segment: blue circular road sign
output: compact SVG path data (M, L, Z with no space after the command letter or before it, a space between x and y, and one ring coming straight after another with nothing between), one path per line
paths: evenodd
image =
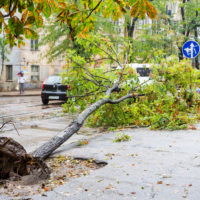
M197 42L193 41L187 41L183 46L182 51L185 57L190 58L194 58L199 54L200 48L199 44Z

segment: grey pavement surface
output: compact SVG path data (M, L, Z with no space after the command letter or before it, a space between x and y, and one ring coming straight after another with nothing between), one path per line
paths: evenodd
M180 200L178 199L196 200L200 200L200 193L199 189L200 185L200 126L198 123L195 130L167 131L152 131L147 128L138 128L106 133L101 133L96 129L89 129L84 127L57 150L52 156L59 155L67 155L77 157L92 158L103 161L108 163L104 168L92 171L89 175L73 179L61 186L56 188L52 191L46 192L46 196L36 195L30 197L35 200L121 200L128 199L149 200L153 199L158 200ZM42 106L39 97L14 98L11 102L10 98L0 98L0 111L6 119L11 115L13 120L15 120L20 136L17 135L12 125L6 126L0 136L4 136L12 137L22 144L28 152L32 151L53 136L64 129L70 122L74 116L61 115L61 107L57 103L46 106ZM131 138L131 141L118 143L113 143L117 132L127 133ZM5 194L0 194L0 200L13 199L26 199L29 197L6 197ZM78 146L78 139L88 139L90 144L83 146ZM21 115L15 115L20 109L25 114ZM8 105L4 105L7 100Z
M59 132L63 131L66 126L73 120L73 116L67 114L63 114L61 106L63 102L57 101L50 102L49 105L43 105L39 96L21 96L17 97L0 97L0 123L12 120L20 135L18 135L12 123L10 123L4 126L3 130L0 131L0 136L5 136L13 138L20 143L22 143L28 152L35 150L39 145L49 140L53 136ZM79 132L79 133L74 136L70 142L79 140L86 136L88 138L98 134L96 129L89 129L89 132L87 127L83 127Z
M41 94L41 89L29 89L25 90L25 91L23 95L22 94L21 96L19 91L12 91L4 92L0 92L0 97L10 97L25 96L40 96Z
M148 200L152 199L161 200L177 200L181 199L200 200L200 193L199 189L200 185L200 140L199 129L195 131L191 130L170 132L166 131L152 131L142 128L122 131L131 136L132 140L129 142L113 143L116 133L105 134L91 139L88 145L83 147L79 147L75 144L67 145L63 145L57 152L60 154L65 154L77 157L86 157L93 158L104 161L108 163L105 167L95 171L92 171L90 175L71 180L67 183L51 192L46 193L47 197L43 197L39 195L31 197L36 200L49 199L56 199L61 200L65 199L76 200L86 200L103 199L108 200L113 199L117 200L130 199Z
M69 143L61 146L54 154L68 155L76 157L93 158L104 161L108 163L105 167L91 172L89 175L74 179L57 188L50 192L45 192L46 196L37 195L30 197L35 200L62 200L66 199L73 200L110 200L112 199L117 200L130 199L148 200L152 199L161 200L177 200L181 199L200 200L200 194L199 188L200 184L200 148L199 144L200 140L199 129L195 130L177 131L170 132L166 131L152 131L142 128L121 131L131 136L132 140L128 142L113 143L113 139L115 138L116 132L101 135L91 138L87 146L79 147L74 140L68 141ZM3 196L0 199L10 199ZM25 139L24 144L27 143Z

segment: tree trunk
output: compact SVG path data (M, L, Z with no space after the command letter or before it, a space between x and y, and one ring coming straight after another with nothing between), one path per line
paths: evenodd
M138 17L136 17L132 19L129 19L133 21L132 22L128 22L127 24L127 28L128 36L129 38L133 39L133 36L135 28L136 21L138 20Z
M86 119L95 111L102 106L107 103L113 104L117 104L126 99L130 98L134 98L137 97L131 93L126 95L116 100L112 100L109 98L112 92L113 91L118 88L119 82L121 78L120 77L116 83L114 83L113 87L108 89L105 95L106 95L106 98L103 98L91 105L79 114L76 118L65 130L61 132L57 135L52 138L47 142L38 148L33 152L32 151L31 155L36 158L44 159L48 157L54 151L80 129ZM136 96L142 96L144 96L140 94Z
M130 18L130 21L127 22L127 29L128 37L130 41L130 45L133 45L133 37L135 28L136 22L138 19L138 17L133 17L135 18ZM132 63L132 59L131 56L129 62Z
M101 99L90 106L77 116L75 120L63 131L59 133L59 134L55 136L46 143L37 149L31 154L33 157L37 157L43 159L47 158L50 154L66 141L74 134L80 129L84 122L87 118L90 115L100 107L105 104L109 102L109 100L108 98L104 98L102 99Z
M184 6L186 5L184 5L186 2L186 0L184 0L182 1L181 12L181 16L183 24L183 27L182 34L185 35L186 28L185 19L185 10Z
M3 81L4 81L5 77L4 78L5 74L5 71L4 67L5 69L4 62L5 61L4 54L4 49L1 56L2 61L1 65L1 69L0 80Z
M181 59L182 61L184 57L183 56L182 47L178 47L179 51L178 52L179 62Z
M198 36L197 23L196 21L198 16L198 11L196 11L196 17L194 31L194 36L196 41L198 41ZM195 59L195 68L198 69L199 69L199 66L198 55Z
M1 64L1 70L0 79L1 81L5 81L5 68L4 70L5 66L5 50L4 37L5 37L4 34L4 30L2 31L3 33L3 37L2 44L1 49L2 47L1 52L1 59L2 63Z

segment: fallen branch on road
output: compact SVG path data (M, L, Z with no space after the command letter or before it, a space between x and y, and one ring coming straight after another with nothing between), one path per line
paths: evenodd
M2 131L3 127L8 124L12 124L18 135L20 136L19 132L16 127L13 121L12 120L8 120L10 121L3 122L0 128L0 131Z

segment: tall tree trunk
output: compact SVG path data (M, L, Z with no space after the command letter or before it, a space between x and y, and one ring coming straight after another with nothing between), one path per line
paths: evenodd
M4 54L2 49L2 53L1 58L2 59L1 68L0 80L3 81L4 77Z
M198 33L196 21L195 19L194 33L195 40L198 41ZM199 66L198 55L195 59L195 68L199 69ZM198 11L196 11L196 20L198 16Z
M133 43L133 37L135 28L136 22L138 19L138 17L135 17L130 19L132 21L127 22L127 29L128 37L132 46ZM129 61L131 64L132 60L132 59L131 56Z
M138 17L136 17L132 19L132 21L127 23L127 27L128 37L132 39L133 37L134 32L135 28L136 22L138 19Z
M179 51L178 54L179 60L183 60L184 57L183 56L182 47L178 47Z
M182 3L183 5L181 7L181 16L183 24L183 27L182 34L185 35L186 28L185 19L185 12L184 5L186 2L186 0L183 0Z
M1 69L0 80L3 81L4 81L4 77L5 71L4 73L5 69L3 68L5 68L4 64L5 66L5 52L4 37L4 30L2 31L3 33L3 35L1 47L2 48L1 51L1 61L2 59L1 65Z
M186 5L184 5L186 2L186 0L182 0L181 13L182 22L183 24L182 31L181 31L184 36L185 36L186 31L185 16L185 10L184 6ZM181 46L178 47L179 51L178 53L179 59L179 60L183 60L184 56L183 57L182 46L180 47Z

